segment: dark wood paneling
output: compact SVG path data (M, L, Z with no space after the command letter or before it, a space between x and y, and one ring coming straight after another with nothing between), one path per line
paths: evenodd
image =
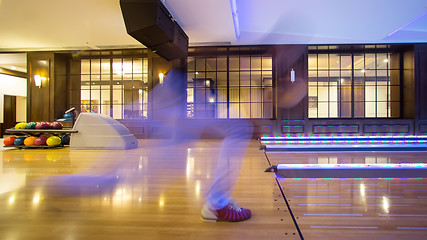
M9 128L11 128L15 126L16 122L16 96L14 96L4 95L4 105L3 122L1 131L1 135L2 137L5 133L4 131Z
M53 121L58 118L61 118L68 105L67 98L69 90L68 88L68 81L69 75L67 66L69 57L72 54L62 54L51 52L29 52L27 55L28 68L27 87L27 121ZM47 79L43 80L40 88L35 86L34 81L34 75L39 75Z
M404 133L408 134L410 131L410 126L405 124L400 125L380 124L374 124L372 125L364 125L364 132L367 133Z
M313 126L313 133L317 134L322 133L358 133L359 131L359 125L317 125Z
M277 112L278 120L303 120L305 117L305 113L307 97L307 58L308 54L306 45L283 45L275 48L275 58L277 81ZM291 81L291 69L294 69L296 80L293 84Z
M29 52L27 55L28 72L27 85L27 121L49 121L50 117L50 110L51 106L50 101L50 80L51 82L54 75L53 68L54 68L53 63L54 54L51 52ZM35 86L34 81L34 75L39 75L47 79L42 81L42 85L40 88Z
M69 77L68 64L69 58L70 58L68 54L55 54L54 63L55 68L54 71L54 81L51 81L51 94L51 101L53 104L53 108L49 120L52 121L59 118L62 118L63 115L68 108L69 104L68 103L68 93L69 95L68 86L68 81Z
M402 105L401 114L402 118L409 119L413 119L415 116L415 89L414 66L414 53L412 49L411 51L407 51L403 53L403 72L402 77L403 75L402 84L402 95L401 99Z
M417 44L414 51L415 59L416 85L417 94L416 98L417 98L415 109L416 108L418 119L427 119L427 66L427 44Z

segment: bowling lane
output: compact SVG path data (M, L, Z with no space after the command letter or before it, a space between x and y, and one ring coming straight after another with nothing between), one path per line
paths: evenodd
M425 239L427 231L427 179L423 178L279 178L278 181L283 191L292 212L305 239ZM423 163L427 162L425 153L419 152L395 152L391 153L383 152L379 153L373 152L332 152L328 153L322 152L293 152L289 153L267 152L267 156L272 165L279 164L348 164L401 163Z
M259 143L255 140L250 143L242 166L241 174L233 195L239 204L252 210L254 216L247 221L236 223L203 223L200 219L200 211L208 188L213 180L216 162L221 142L216 140L191 141L184 143L166 143L154 140L140 140L138 149L124 150L72 150L65 148L40 150L36 149L0 149L0 239L142 239L286 239L295 240L300 238L287 210L274 176L262 172L268 165L263 152L256 149Z

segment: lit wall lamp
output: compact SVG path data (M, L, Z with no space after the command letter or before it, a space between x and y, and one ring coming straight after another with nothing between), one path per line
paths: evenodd
M42 82L42 81L46 80L46 77L43 77L39 75L34 75L34 78L35 86L41 88Z
M39 75L34 75L34 78L35 86L40 88L41 86L42 77Z
M158 77L159 75L159 82L162 86L163 84L164 78L164 74L163 73L159 73Z
M291 83L294 83L295 81L295 73L294 69L291 69Z

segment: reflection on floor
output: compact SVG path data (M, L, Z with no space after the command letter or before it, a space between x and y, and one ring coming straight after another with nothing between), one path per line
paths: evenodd
M427 179L411 177L403 178L390 177L386 178L352 178L350 175L339 178L284 178L278 177L278 181L291 210L305 239L425 239L427 231ZM297 152L290 153L278 152L271 152L265 154L272 165L280 164L325 165L366 165L375 166L375 164L397 166L401 163L424 166L427 161L425 152Z
M427 179L418 178L276 178L274 173L263 172L268 166L280 164L354 164L397 163L427 163L426 154L414 152L290 152L284 153L259 151L259 142L253 140L248 148L234 196L242 206L250 208L253 212L253 217L247 221L236 223L204 223L200 221L200 211L205 193L212 180L215 163L220 144L218 140L206 140L181 143L166 143L156 140L140 140L138 149L113 151L93 150L71 150L67 148L46 150L26 149L20 150L0 149L0 239L192 239L367 239L425 239L427 231Z
M238 223L203 223L199 217L204 195L211 182L220 142L215 140L198 141L182 143L163 143L157 140L141 140L138 149L116 151L55 149L47 150L25 149L21 150L3 149L0 153L0 239L200 239L284 239L300 239L288 212L285 208L283 198L272 174L265 174L262 170L269 166L264 155L258 148L258 141L252 141L243 164L242 173L233 195L241 205L252 209L254 217L247 221Z

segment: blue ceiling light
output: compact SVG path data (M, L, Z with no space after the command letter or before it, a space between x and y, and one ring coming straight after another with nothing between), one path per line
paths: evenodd
M237 10L236 0L230 0L230 2L232 14L234 26L236 38L239 39L240 39L240 30L238 17Z

